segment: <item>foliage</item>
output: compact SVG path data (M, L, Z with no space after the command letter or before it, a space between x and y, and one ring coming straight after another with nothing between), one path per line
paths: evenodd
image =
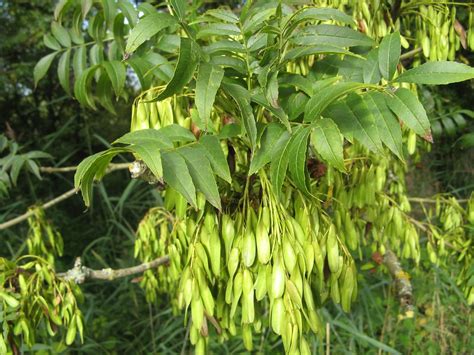
M369 24L358 21L359 32L352 17L331 8L265 2L247 3L237 12L223 7L202 12L202 4L172 1L157 9L145 2L134 8L128 1L78 2L61 0L55 10L55 20L43 41L52 51L36 64L34 78L36 86L57 58L59 84L85 107L116 112L114 97L126 102L130 93L141 88L132 108L130 132L115 140L109 148L85 159L76 171L75 186L81 189L85 204L92 208L93 182L101 179L113 158L125 152L137 159L133 166L146 167L135 175L164 189L139 225L135 236L114 217L128 221L112 207L102 186L99 191L113 222L130 236L128 247L142 263L166 254L172 259L169 268L146 271L140 281L149 304L157 301L157 294L167 293L174 312L184 308L190 339L200 353L217 348L209 334L226 341L238 334L249 351L260 337L271 332L281 335L285 351L309 353L323 342L311 338L309 331L321 335L324 331L323 321L331 319L324 309L330 306L329 298L347 313L360 290L360 262L377 250L383 253L388 248L419 265L424 255L422 236L428 236L428 252L432 262L450 266L454 257L464 264L457 281L471 302L469 239L472 231L471 208L465 212L455 200L439 199L443 207L427 213L426 225L413 219L405 184L405 160L416 151L417 135L432 143L429 118L415 92L415 84L445 84L474 78L474 68L455 62L429 62L409 68L407 62L401 62L401 46L412 42L408 32L415 28L417 37L426 22L412 21L409 3L391 11L392 24L383 21L383 11L377 11L372 23L366 2L340 2L332 5L350 6L356 19L364 15ZM425 9L420 3L420 12L436 12L437 21L449 20L450 46L441 46L446 26L436 38L439 46L430 46L432 59L452 59L463 38L459 25L454 38L455 10L441 5ZM389 352L395 350L341 322L330 321L360 339ZM38 227L55 234L39 211L30 222L35 240L42 240ZM133 187L131 182L118 202L121 207ZM455 250L446 252L443 242L449 239ZM13 348L20 340L19 336L6 345ZM386 2L371 5L388 10ZM43 247L28 252L50 253ZM68 345L76 335L67 335Z

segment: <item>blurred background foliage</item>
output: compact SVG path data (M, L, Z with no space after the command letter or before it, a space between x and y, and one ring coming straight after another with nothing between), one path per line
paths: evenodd
M42 37L49 29L55 0L0 0L0 16L2 23L0 34L0 132L18 145L18 154L39 150L52 155L40 161L43 166L74 166L91 153L102 149L114 138L127 132L129 128L130 104L122 100L115 103L117 116L102 109L92 111L83 108L62 90L53 70L34 88L32 72L35 63L49 51L43 44ZM420 266L403 265L411 275L415 290L414 296L418 312L414 319L398 320L398 301L393 293L391 279L381 266L368 259L360 284L360 293L352 314L346 314L331 304L324 312L325 319L331 322L330 342L333 353L383 353L385 344L403 353L467 353L474 349L471 312L462 294L453 281L457 271L455 263L442 270L433 266L425 255ZM132 252L135 226L147 210L158 203L160 198L142 181L130 180L127 172L118 171L111 174L94 190L95 202L86 214L80 197L76 196L46 212L47 217L60 230L66 247L56 266L59 271L70 268L75 257L80 256L89 267L125 267L134 263ZM86 323L85 343L72 346L68 351L76 353L104 353L119 354L156 352L166 354L187 353L192 350L183 341L186 332L182 317L173 315L165 295L153 305L146 304L144 293L133 279L128 278L111 282L91 282L84 285L85 301L82 305ZM419 141L419 152L409 163L407 180L411 196L428 197L440 192L453 194L460 199L467 198L473 190L474 130L473 102L474 98L472 83L467 83L419 91L434 126L435 144L429 146ZM25 170L7 194L0 194L0 223L34 205L46 201L73 187L72 174L41 174L40 181L32 171ZM0 257L12 258L24 253L28 225L24 223L0 232ZM263 334L255 343L260 351L282 353L282 346L273 335ZM237 339L224 344L211 344L211 350L220 354L245 352L241 341ZM66 350L61 343L46 339L44 344L37 344L33 350L38 353L57 353ZM312 344L314 351L325 349L325 339L314 338ZM461 48L460 55L472 65L474 61L473 53ZM216 1L205 1L203 6L214 7L220 4ZM422 220L423 214L419 208L414 214Z

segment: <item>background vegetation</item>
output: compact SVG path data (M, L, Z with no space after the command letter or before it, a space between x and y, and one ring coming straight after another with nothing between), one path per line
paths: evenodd
M32 0L28 1L0 1L0 17L2 21L0 36L0 95L1 129L9 140L18 144L18 153L40 150L51 156L36 160L43 166L63 166L76 165L87 156L108 147L109 143L129 130L130 100L120 100L114 103L117 114L112 114L103 108L93 111L84 108L63 91L54 73L48 74L35 89L32 74L34 64L50 51L43 46L42 38L49 30L55 1ZM402 353L467 353L474 348L474 341L470 333L472 326L471 309L455 281L460 266L451 258L442 268L433 265L424 250L419 267L406 261L403 266L410 275L414 288L416 315L414 319L399 319L398 299L394 296L392 280L382 265L370 259L364 260L360 278L359 295L351 313L346 314L338 306L328 305L323 311L324 320L330 324L330 348L335 353L373 353L396 350ZM110 282L92 281L82 287L85 297L81 306L85 319L84 344L77 341L67 351L62 339L45 337L30 350L37 352L54 353L62 351L83 353L146 353L155 352L173 354L191 349L184 341L186 332L182 316L173 314L166 294L149 305L145 300L145 293L131 277ZM136 226L148 209L161 203L161 197L142 180L131 180L127 171L115 171L103 182L99 183L94 191L94 204L86 211L81 198L77 195L47 211L47 217L62 235L65 247L63 257L56 259L56 270L69 270L75 257L81 256L84 264L94 268L111 267L118 268L135 264L133 253ZM474 156L469 134L474 134L473 111L459 111L473 109L474 96L472 81L435 89L423 89L421 94L432 122L441 122L441 128L435 137L435 145L419 143L417 152L408 163L407 176L409 195L421 199L413 201L413 216L421 221L426 221L423 202L429 204L436 193L451 194L464 201L470 196L474 183L472 163ZM0 223L26 210L31 206L48 200L73 187L72 173L41 173L41 179L37 179L32 169L22 171L15 185L0 192ZM28 233L28 225L24 223L0 232L0 256L11 260L26 252L25 237ZM266 332L256 342L256 349L264 353L283 352L283 346L276 336ZM245 351L240 338L221 344L213 342L210 348L216 353L238 353ZM470 50L461 48L456 57L472 65L474 56ZM312 347L321 350L326 349L326 339L313 338ZM136 95L132 84L127 93L131 99ZM201 6L214 7L220 4L207 2Z

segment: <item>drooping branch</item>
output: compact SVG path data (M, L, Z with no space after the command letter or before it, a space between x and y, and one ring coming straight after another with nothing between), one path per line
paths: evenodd
M142 273L147 270L152 269L165 264L168 264L170 260L169 256L164 256L148 262L132 267L120 269L113 269L109 268L98 270L91 269L82 265L81 259L80 257L76 258L73 268L65 272L56 274L60 277L66 280L71 280L78 284L81 284L88 280L108 280L108 281L136 274Z
M63 201L76 194L80 190L78 189L74 188L56 197L40 206L43 209L47 209ZM0 224L0 231L11 227L28 219L34 212L30 210L25 213L12 219ZM118 170L127 169L131 163L121 163L119 164L110 164L106 171L106 174ZM65 169L63 170L57 170L60 172L73 171L78 169L75 165L71 167L55 168L51 167L47 168L49 173L58 172L53 169Z
M403 270L397 257L391 250L387 250L383 258L383 262L388 269L395 282L401 309L402 309L404 318L412 318L414 315L413 294L412 283L411 285L409 274Z

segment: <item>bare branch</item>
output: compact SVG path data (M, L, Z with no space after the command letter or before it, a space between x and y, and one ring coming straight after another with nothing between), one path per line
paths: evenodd
M80 189L73 188L40 206L43 209L47 209L63 201L76 194ZM0 230L4 230L28 219L34 212L30 210L23 214L10 220L0 224ZM129 167L130 163L122 163L118 164L110 164L106 170L106 174L117 170L126 169ZM43 167L43 169L49 169L48 172L57 172L53 169L65 169L58 172L74 171L72 170L78 168L75 166L72 167L55 168L51 167Z
M391 250L387 250L384 256L383 262L388 269L396 284L397 292L401 308L404 312L403 317L406 318L412 318L414 314L412 287L409 274L403 270L397 257Z
M41 206L42 209L47 209L65 200L74 195L78 192L78 189L74 188L66 192L49 201ZM25 213L6 222L0 224L0 230L6 229L23 221L28 219L32 214L33 216L34 211L30 210Z
M67 280L71 280L78 284L81 284L88 280L108 280L108 281L136 274L142 273L147 270L169 263L169 256L163 256L152 261L128 268L118 269L113 269L109 268L98 270L91 269L82 265L80 257L77 257L73 268L63 273L58 273L57 276Z
M69 166L65 167L40 167L40 172L45 173L60 173L73 172L77 170L78 166ZM116 170L125 169L129 168L129 167L131 163L120 163L116 164L114 163L110 163L108 167L107 172L115 171Z

